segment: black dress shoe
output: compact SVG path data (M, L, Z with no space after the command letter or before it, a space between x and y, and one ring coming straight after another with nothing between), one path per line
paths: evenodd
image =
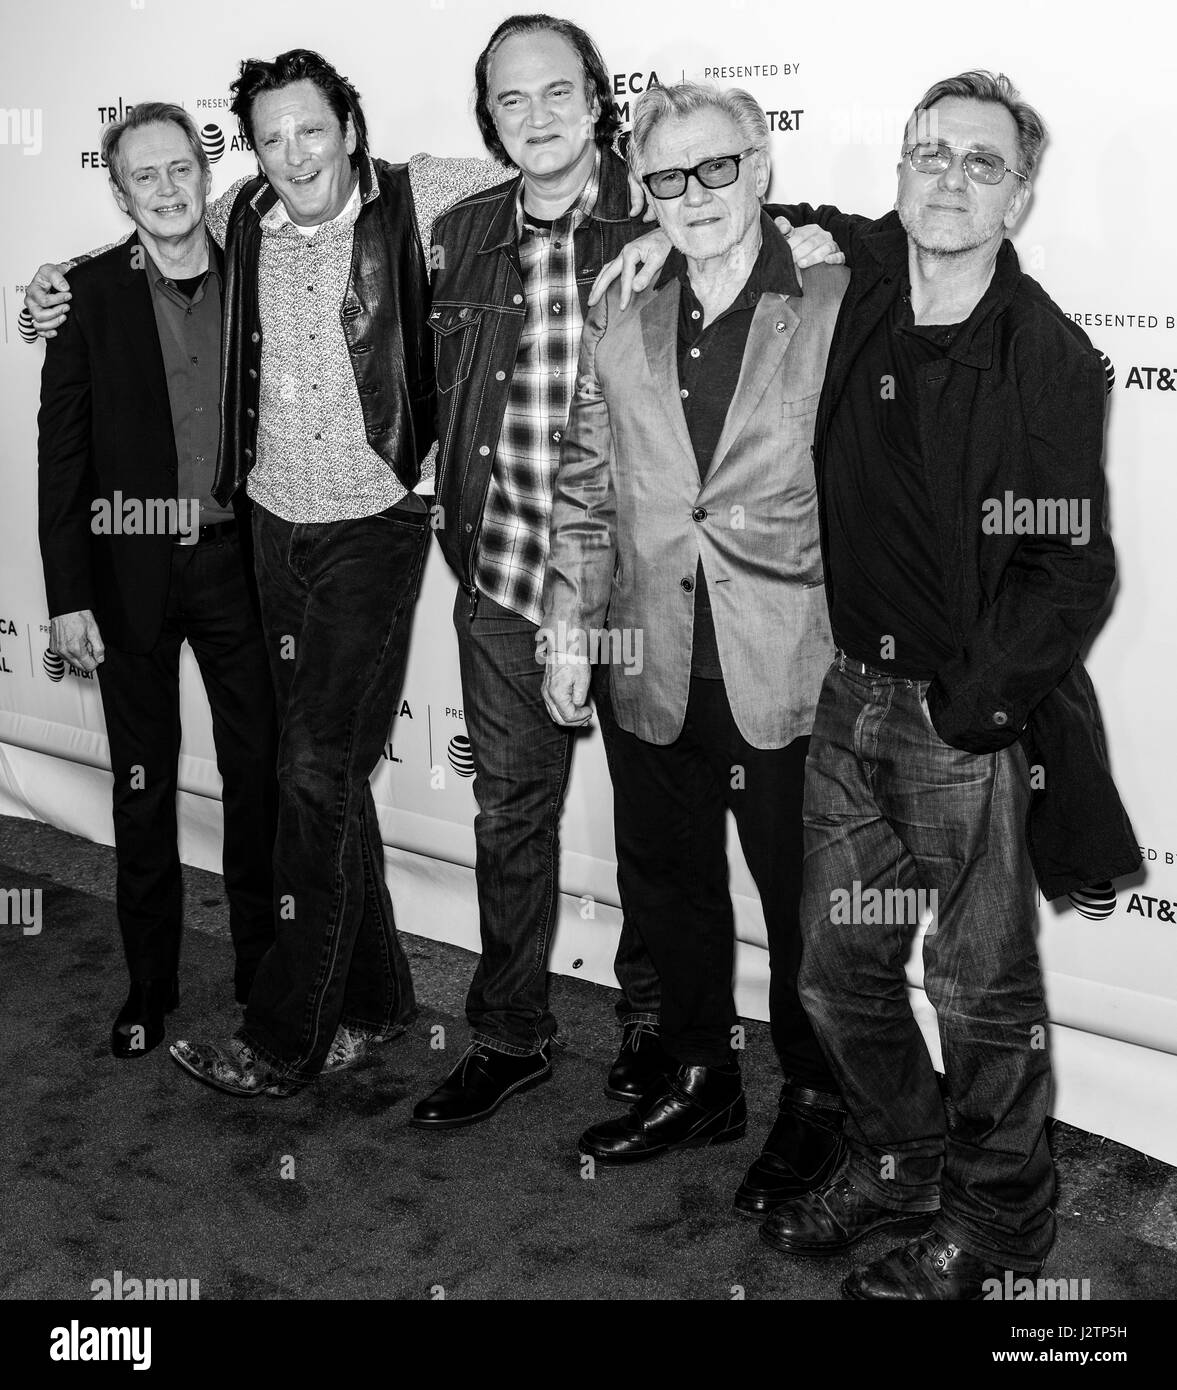
M440 1087L414 1107L410 1123L413 1127L432 1130L454 1128L475 1123L490 1117L509 1096L534 1087L551 1076L550 1046L546 1044L536 1053L519 1056L504 1053L473 1043Z
M855 1269L842 1283L842 1292L846 1298L857 1300L900 1301L980 1301L986 1297L988 1280L1001 1287L1005 1272L1003 1267L971 1254L940 1236L933 1230L904 1246L893 1250L875 1262Z
M625 1024L620 1049L608 1075L605 1087L605 1095L610 1098L631 1103L637 1102L648 1087L677 1066L662 1050L660 1030L657 1024L646 1022L634 1022Z
M649 1160L678 1148L697 1147L739 1139L746 1131L746 1106L738 1067L712 1068L706 1066L681 1064L646 1091L641 1100L623 1116L592 1126L580 1137L579 1151L605 1164L621 1164Z
M133 1058L143 1056L161 1043L165 1035L164 1015L176 1009L179 1003L178 976L137 981L132 980L127 1000L115 1021L111 1033L111 1050L113 1055L120 1058Z
M793 1254L822 1254L843 1251L877 1230L891 1229L906 1231L927 1230L935 1219L935 1212L916 1213L882 1206L853 1186L847 1177L841 1176L821 1188L783 1204L770 1214L760 1229L761 1240L775 1248Z
M759 1158L752 1164L735 1194L734 1207L737 1212L763 1217L784 1202L824 1185L841 1168L846 1152L843 1131L846 1109L838 1094L808 1089L787 1080L781 1087L777 1117Z

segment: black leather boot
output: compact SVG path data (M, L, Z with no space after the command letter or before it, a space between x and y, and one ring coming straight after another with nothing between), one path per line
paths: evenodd
M735 1195L734 1207L737 1212L763 1217L786 1201L824 1185L838 1170L846 1154L843 1132L846 1109L839 1095L806 1088L787 1080L782 1086L778 1104L778 1115L759 1158L750 1167Z
M722 1068L681 1064L648 1090L625 1115L593 1126L580 1137L580 1152L608 1165L645 1161L679 1148L698 1147L742 1138L746 1128L746 1107L738 1065L730 1064Z
M143 1056L161 1043L165 1035L165 1014L177 1008L179 1003L178 976L131 982L130 991L126 1002L115 1020L111 1033L111 1050L113 1055L120 1058L133 1058Z

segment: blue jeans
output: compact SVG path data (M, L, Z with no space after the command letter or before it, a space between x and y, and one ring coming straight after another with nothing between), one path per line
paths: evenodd
M548 950L559 904L559 824L576 733L553 723L541 698L544 666L536 660L536 625L480 594L472 617L470 597L459 588L454 610L462 680L464 713L475 769L474 793L479 807L475 820L476 872L482 953L468 994L467 1015L474 1040L493 1050L517 1056L534 1054L557 1030L549 1005L547 977ZM623 1021L658 1021L659 980L629 914L625 913L614 966L624 996L617 1010Z
M1054 1170L1044 1134L1050 1083L1045 1001L1035 941L1035 885L1024 833L1030 792L1027 764L1018 744L991 755L974 755L946 745L932 727L925 700L927 684L856 666L840 655L825 678L816 717L806 777L801 995L849 1108L850 1179L861 1192L892 1208L940 1213L928 1224L959 1247L1018 1271L1034 1273L1053 1243ZM923 946L925 990L937 1014L945 1071L942 1089L906 997L904 966L919 907L936 909Z
M285 1077L304 1081L318 1074L339 1024L385 1034L401 1030L417 1016L409 967L396 933L392 904L385 882L383 846L369 781L389 734L404 673L411 623L429 536L428 513L401 505L362 519L322 524L291 524L256 506L254 510L255 567L280 723L278 763L279 808L274 860L276 942L260 964L239 1036Z

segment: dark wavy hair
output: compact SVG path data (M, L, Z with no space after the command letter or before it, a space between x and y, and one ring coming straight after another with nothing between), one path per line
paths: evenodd
M357 139L357 147L350 160L354 166L367 152L367 129L358 91L352 84L318 53L305 49L293 49L279 55L271 62L255 58L242 60L238 78L229 86L233 97L229 108L236 116L242 135L254 146L252 111L255 98L262 93L279 90L303 80L310 81L319 89L344 130L350 115Z
M503 41L517 35L549 31L563 37L579 56L584 76L586 99L590 105L595 97L601 110L595 125L594 138L598 145L608 148L621 125L621 117L614 98L609 74L599 49L589 34L571 21L543 14L513 15L498 26L477 60L475 67L475 116L486 147L493 157L508 165L513 164L497 133L489 101L489 67L494 54Z

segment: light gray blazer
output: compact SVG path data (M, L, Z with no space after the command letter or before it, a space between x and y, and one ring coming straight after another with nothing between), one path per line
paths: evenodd
M775 749L811 731L821 681L833 655L823 576L811 444L828 349L849 271L825 265L805 271L802 297L765 292L755 310L736 390L707 476L701 484L679 392L677 364L678 279L641 293L621 312L617 284L585 318L575 395L556 477L542 626L549 631L605 629L626 635L613 652L636 653L635 634L640 633L642 661L611 666L611 694L619 726L653 744L670 744L682 730L689 691L696 568L700 556L707 580L721 666L734 718L743 736L755 747Z

